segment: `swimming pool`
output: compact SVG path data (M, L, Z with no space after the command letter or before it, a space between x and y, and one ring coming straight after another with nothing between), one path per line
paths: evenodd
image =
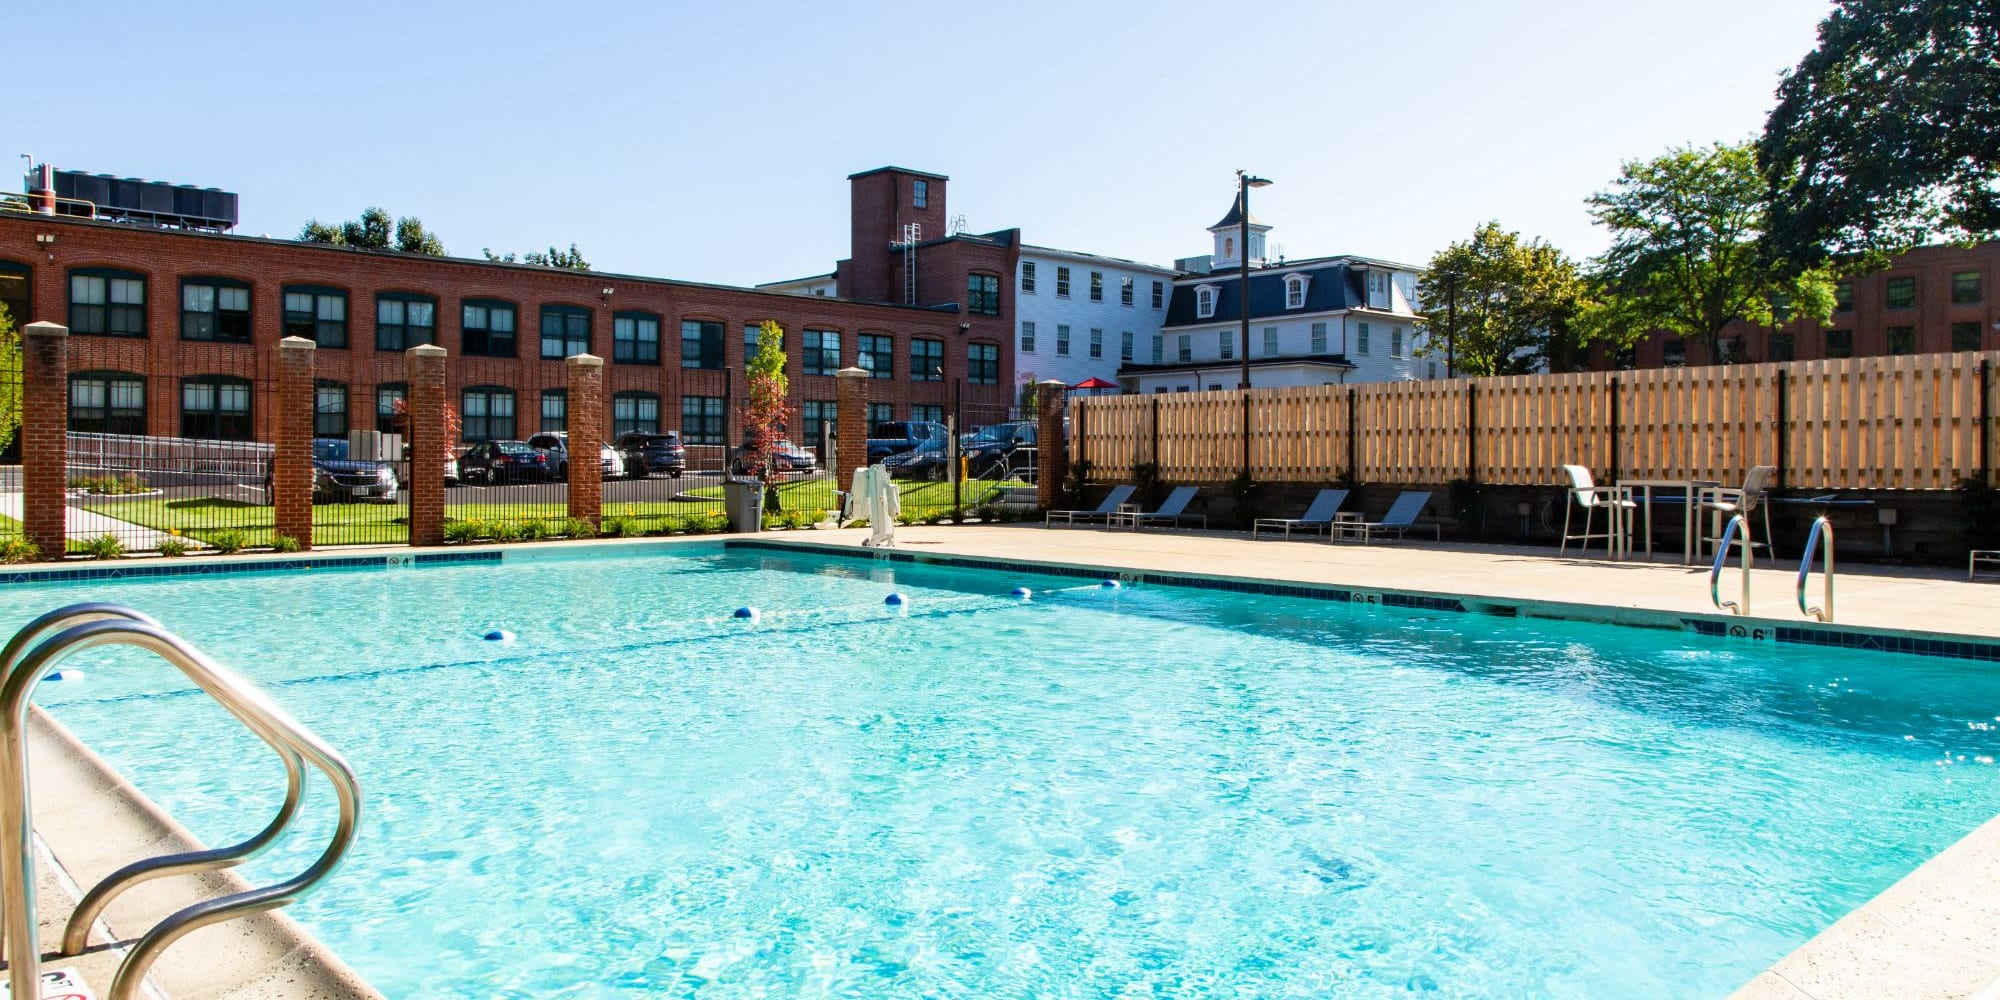
M1682 633L1152 586L1105 590L1089 580L761 551L684 548L372 573L322 572L0 588L0 626L84 596L138 606L253 678L348 756L365 784L364 832L346 868L292 912L390 997L847 996L1721 996L2000 809L2000 678L1972 661L1719 641ZM279 769L247 734L163 669L122 653L94 653L82 682L46 685L39 701L205 840L228 841L259 826L277 802ZM299 867L314 843L308 823L292 852L258 862L264 873ZM510 645L480 639L495 627L519 634ZM754 624L729 617L744 604L762 609Z

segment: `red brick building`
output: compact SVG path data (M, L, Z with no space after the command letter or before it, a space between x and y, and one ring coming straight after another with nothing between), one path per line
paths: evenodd
M868 391L876 418L940 417L958 387L968 408L1000 408L1013 401L1012 276L1020 245L1017 230L928 241L912 255L897 244L907 221L944 234L946 177L886 167L852 177L853 242L840 298L812 297L656 278L369 250L11 211L0 212L0 298L19 324L44 320L69 326L72 430L271 441L274 343L289 334L316 340L316 433L327 436L394 423L389 417L406 391L404 349L426 342L448 349L448 394L462 416L466 441L567 428L565 357L586 352L606 359L606 431L679 430L691 445L737 441L743 367L759 324L771 319L784 328L792 390L803 424L792 433L809 442L834 418L835 370L856 365L873 371ZM905 295L904 263L917 261L916 296Z
M1719 342L1732 361L1759 362L1984 350L2000 347L2000 242L1988 242L1971 247L1937 246L1916 249L1895 259L1889 268L1842 282L1837 290L1838 306L1827 323L1800 321L1773 327L1737 323L1725 330ZM1621 359L1607 350L1596 352L1593 366L1600 369L1714 364L1707 344L1658 335L1640 343Z

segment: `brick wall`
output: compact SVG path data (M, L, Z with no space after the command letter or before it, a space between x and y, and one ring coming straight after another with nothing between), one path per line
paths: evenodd
M252 411L258 440L272 441L272 349L281 335L282 287L291 283L330 287L347 293L347 347L320 346L316 359L316 377L347 386L349 428L373 427L377 386L407 381L400 352L375 348L376 294L391 291L419 292L437 298L437 343L449 352L445 394L455 408L464 386L494 384L515 388L518 429L523 436L538 429L538 390L567 384L561 359L539 359L539 310L545 304L578 305L591 311L590 353L612 359L613 313L623 310L649 311L661 317L660 365L606 363L605 392L644 391L659 395L662 429L678 429L681 396L730 396L742 402L743 328L771 318L785 328L793 401L835 399L832 375L804 375L797 344L804 328L840 332L843 366L855 364L858 333L888 333L898 354L897 377L871 386L871 394L905 417L911 404L945 405L951 380L965 375L968 339L989 339L1003 346L1001 385L965 387L967 405L1002 405L1011 399L1010 281L1003 280L1003 317L969 319L957 313L645 278L299 244L291 241L148 229L107 223L8 214L0 217L0 259L32 267L29 320L67 321L69 270L83 266L137 271L147 279L146 338L73 335L70 371L107 370L138 374L146 380L148 433L173 436L180 430L180 380L190 375L226 375L252 379L258 388ZM199 276L221 276L251 283L251 342L246 345L180 339L181 280ZM517 306L516 358L463 357L459 306L465 298L497 298ZM732 370L734 393L724 392L724 372L680 368L681 321L710 320L724 325L724 364ZM947 382L911 382L908 361L909 341L918 335L945 341ZM981 247L973 254L1004 277L1013 271L1007 248ZM963 270L946 302L963 299ZM44 249L34 242L36 234L52 234L57 241ZM740 420L730 413L729 438L740 436ZM955 250L936 255L945 266Z

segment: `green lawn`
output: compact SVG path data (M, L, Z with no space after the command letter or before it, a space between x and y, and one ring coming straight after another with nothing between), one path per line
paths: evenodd
M835 510L840 500L830 479L812 479L781 484L778 488L780 505L786 510ZM951 508L953 497L951 484L947 482L898 481L904 509L924 511ZM960 500L968 510L992 498L1001 486L1027 486L1019 481L967 480L960 485ZM721 499L722 486L691 489L689 495Z
M213 497L169 499L158 497L123 501L102 500L83 503L84 509L163 531L175 532L205 542L212 542L219 533L232 530L243 532L248 547L270 546L275 532L274 510L271 506ZM315 544L390 544L408 541L407 508L399 504L319 504L312 507Z

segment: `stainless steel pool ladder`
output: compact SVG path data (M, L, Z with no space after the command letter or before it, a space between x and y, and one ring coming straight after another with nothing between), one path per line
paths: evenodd
M1813 523L1798 570L1796 585L1796 598L1801 613L1822 622L1832 622L1834 617L1835 564L1834 531L1828 516L1819 516ZM1823 534L1825 543L1822 571L1824 580L1823 603L1821 607L1809 607L1806 592L1815 550L1820 543Z
M1709 576L1712 603L1719 609L1725 609L1736 615L1750 614L1751 574L1754 563L1754 555L1748 524L1743 515L1739 514L1731 517L1719 541ZM1739 601L1723 601L1719 593L1720 578L1727 559L1731 541L1736 540L1740 531L1741 587Z
M305 763L327 776L338 802L338 818L328 846L312 864L291 879L191 904L162 919L132 945L115 974L108 1000L135 1000L148 970L167 947L197 928L287 905L308 893L337 868L357 833L360 804L358 782L345 760L246 679L217 663L143 613L111 604L83 603L51 611L22 628L0 652L0 925L13 997L37 997L40 968L29 780L25 730L32 691L71 653L88 648L122 645L148 650L178 669L276 752L287 771L287 793L275 817L260 832L231 847L158 856L131 863L105 877L80 900L66 926L60 955L75 956L85 948L91 925L117 895L142 882L166 876L228 869L260 854L279 839L299 812L305 789Z

